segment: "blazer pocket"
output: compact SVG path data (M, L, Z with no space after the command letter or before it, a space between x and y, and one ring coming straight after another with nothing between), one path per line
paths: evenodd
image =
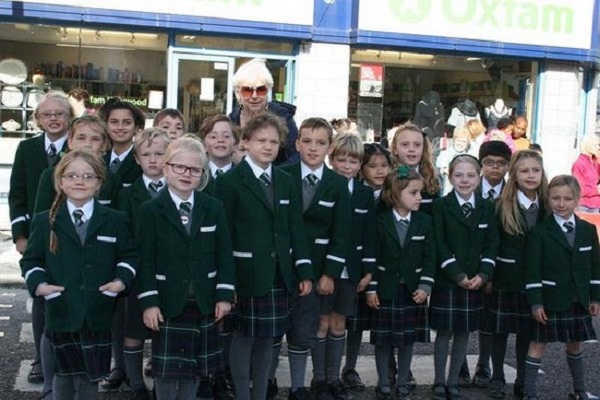
M551 286L555 287L556 286L557 286L556 282L548 280L542 280L542 285Z
M354 211L355 213L360 214L367 214L368 212L368 210L366 209L361 209L355 208Z
M155 277L156 280L161 281L166 281L166 275L156 274Z
M237 251L233 251L233 257L242 258L253 258L253 253L251 252L245 252Z
M289 205L290 201L289 199L280 199L279 202L280 205Z
M488 228L488 224L479 224L478 227L480 229L486 229Z
M324 207L330 208L334 207L335 203L335 201L329 202L321 200L317 203L320 205Z
M330 240L326 238L324 239L319 238L315 238L314 243L316 244L325 245L329 244L329 242Z
M425 240L426 237L424 236L412 236L411 239L413 241L421 241Z
M97 236L97 241L109 243L116 243L117 239L116 237L108 236L99 236L101 235Z
M109 297L115 297L119 294L118 293L110 291L102 291L101 293L106 296Z
M60 292L53 292L53 293L43 296L46 302L50 300L55 299L62 295L62 293Z
M209 272L207 275L208 278L211 279L216 277L217 273L216 269L215 271Z
M516 262L516 260L515 259L511 259L500 257L496 257L496 260L503 263L508 264L515 264Z
M215 225L211 225L213 226L204 226L200 227L200 232L204 233L211 232L215 232L217 226Z
M590 251L592 250L592 246L588 246L584 247L580 247L579 250L581 252L585 252Z

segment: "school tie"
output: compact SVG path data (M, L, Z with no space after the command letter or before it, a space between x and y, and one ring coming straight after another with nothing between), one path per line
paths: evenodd
M489 199L493 199L495 198L495 194L496 194L494 189L492 187L487 193L487 198Z
M216 178L223 174L224 172L223 170L219 168L219 170L218 168L215 172L215 178Z
M263 172L259 177L259 178L263 185L268 187L271 186L272 182L270 176L265 172Z
M148 186L150 194L152 198L156 197L158 194L158 193L164 185L162 181L156 181L158 182L151 181Z
M317 184L319 180L315 174L311 173L309 173L305 178L309 186L313 187Z
M77 209L72 212L76 228L77 227L81 227L84 223L83 218L84 214L82 210L81 209Z
M473 210L473 207L471 203L469 202L465 202L461 207L464 214L468 220L471 215Z
M192 208L192 206L190 202L181 202L179 206L179 212L182 224L183 224L188 234L190 233L191 227L190 220L190 216Z
M535 203L531 203L528 209L529 211L534 212L532 211L537 211L538 207L539 206Z
M121 163L121 161L117 156L110 164L109 168L110 172L115 173L119 170Z
M405 240L409 224L409 220L404 218L401 218L398 222L398 229L397 231L399 238L400 243L403 248L404 246Z
M573 232L574 228L574 226L573 222L569 221L567 221L563 223L563 227L566 233L570 233Z
M48 148L47 151L47 157L48 165L52 167L55 166L58 156L57 148L56 147L54 143L51 143Z
M567 221L563 223L563 226L568 244L572 247L574 246L575 233L574 232L575 227L572 221Z

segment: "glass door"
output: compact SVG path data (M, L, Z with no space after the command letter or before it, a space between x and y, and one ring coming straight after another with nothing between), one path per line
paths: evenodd
M186 123L186 132L197 133L204 119L216 114L227 114L232 111L233 99L233 89L231 85L234 69L234 57L228 57L203 55L174 52L169 52L170 67L168 74L167 107L176 108L183 113Z

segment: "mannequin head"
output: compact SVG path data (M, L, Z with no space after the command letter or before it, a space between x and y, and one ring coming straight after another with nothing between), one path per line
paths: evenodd
M504 108L505 106L504 100L500 98L496 99L496 100L494 104L495 109L496 107L496 110L500 110Z

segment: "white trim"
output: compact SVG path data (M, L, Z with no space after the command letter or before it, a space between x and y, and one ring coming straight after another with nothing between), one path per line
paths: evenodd
M344 258L341 258L333 255L327 254L326 258L331 260L334 261L341 263L345 263L346 262Z
M481 262L486 262L490 263L494 266L496 265L495 261L489 258L483 258L482 257Z
M130 270L134 277L136 276L136 272L134 268L129 265L128 263L124 262L119 262L117 265L117 267L121 267L126 268Z
M289 199L280 199L279 204L282 205L289 205L290 201Z
M335 203L335 201L331 202L328 202L321 200L317 203L320 205L324 207L330 208L334 207Z
M551 286L555 286L557 285L556 282L547 280L542 280L542 284L544 285Z
M309 259L297 259L294 265L297 267L301 264L307 263L306 264L312 265L311 260Z
M410 238L412 239L410 240L416 241L420 241L425 239L425 236L414 236Z
M217 284L216 287L217 290L223 289L224 290L229 290L233 291L235 290L235 286L231 284Z
M122 187L125 188L129 187L130 185L131 187L131 183L122 183Z
M217 273L216 269L215 271L209 272L207 275L207 276L209 279L212 278L216 277Z
M200 228L200 232L215 232L216 230L217 225L213 225L211 226L205 226Z
M377 266L377 269L381 271L385 271L386 269L386 268L380 265L381 266Z
M102 291L101 293L104 295L111 297L115 297L119 294L118 293L110 291Z
M600 280L591 280L590 283L592 285L600 285Z
M251 252L245 252L237 251L233 251L233 257L244 258L251 258L253 257L253 253Z
M488 224L479 224L478 227L480 229L486 229L488 228Z
M315 245L316 244L326 245L329 244L330 240L328 239L326 239L316 238L314 241Z
M11 221L11 225L13 225L20 222L26 222L27 220L27 216L19 216Z
M139 299L141 299L148 296L154 295L158 295L158 291L156 290L152 290L150 291L144 292L139 294L137 297Z
M57 297L61 296L63 294L60 292L54 292L47 295L43 296L45 300L50 300Z
M432 278L425 276L421 276L420 279L421 280L429 281L433 283L436 281Z
M421 201L422 205L424 203L432 203L433 201L433 199L429 198L425 198L427 199L422 199Z
M109 205L113 202L110 200L102 200L98 199L98 203L104 205Z
M579 250L581 252L590 251L592 250L592 246L587 246L585 247L580 247Z
M376 258L362 258L361 262L376 262Z
M27 282L29 276L35 271L38 270L42 272L45 272L45 269L41 267L35 267L26 272L24 278Z
M365 291L365 294L375 294L378 292L375 290L371 290L373 291Z
M357 245L356 250L359 251L363 250L363 246L358 246Z
M156 280L162 281L166 281L166 275L156 274L155 277Z
M447 265L451 263L456 262L456 260L453 256L452 258L448 259L441 264L441 269L444 269Z
M502 262L512 264L516 263L516 260L514 259L509 259L500 257L496 257L496 260Z
M378 286L378 282L376 281L372 281L368 284L374 286Z
M101 235L97 236L97 240L100 241L110 243L116 243L117 239L116 237L106 236L99 236Z
M417 268L416 270L415 268L415 273L421 273L422 272L422 268Z
M531 283L526 285L526 289L531 289L540 288L542 287L542 283Z
M354 211L355 213L362 214L366 214L368 213L368 209L361 209L355 208Z

